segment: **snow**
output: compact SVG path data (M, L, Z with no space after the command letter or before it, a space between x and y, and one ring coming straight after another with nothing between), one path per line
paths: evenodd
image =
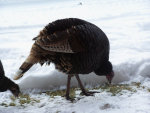
M112 63L114 68L115 76L113 80L113 84L127 83L130 84L133 82L141 82L142 85L149 88L150 84L150 37L150 13L149 0L78 0L63 0L59 1L55 0L6 0L0 0L0 58L3 63L6 75L8 77L12 79L19 67L28 55L33 42L32 40L45 25L57 19L73 17L84 19L97 25L105 32L109 39L111 48L110 53L110 60ZM53 64L49 66L44 65L43 67L37 64L32 67L21 79L14 82L18 83L23 93L29 93L32 98L40 99L40 102L33 105L26 105L24 109L21 106L7 107L0 106L0 113L39 113L39 112L44 113L70 113L74 112L81 113L117 113L121 112L132 113L148 113L150 109L150 93L146 90L138 89L136 93L130 94L130 92L125 93L122 95L112 96L106 92L97 93L93 96L87 97L83 96L83 98L72 103L59 96L52 98L44 94L36 93L43 91L61 89L65 89L67 76L64 74L55 70L55 66ZM81 79L86 87L93 87L104 84L106 82L106 78L102 76L98 76L93 73L86 75L80 75ZM0 103L5 102L9 103L11 94L8 90L7 92L0 93ZM75 77L72 80L72 87L78 86Z

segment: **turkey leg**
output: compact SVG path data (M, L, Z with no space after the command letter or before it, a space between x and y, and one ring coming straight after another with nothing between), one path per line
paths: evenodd
M72 76L73 75L68 75L67 84L67 86L66 95L65 95L67 100L71 100L70 95L69 97L70 89L70 83Z
M81 89L83 94L87 96L93 96L94 93L99 93L97 92L90 92L86 91L80 79L78 74L75 75Z

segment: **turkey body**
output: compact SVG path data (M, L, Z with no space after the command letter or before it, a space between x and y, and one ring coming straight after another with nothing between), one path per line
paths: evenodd
M58 20L49 24L50 25L46 26L39 36L35 39L35 43L36 43L40 45L38 46L44 49L51 51L55 53L54 55L50 55L46 50L45 53L47 53L47 57L44 53L43 57L39 56L40 62L42 63L51 61L55 64L57 69L68 74L87 74L97 69L101 66L102 62L106 62L104 60L108 61L109 57L109 43L108 39L104 33L103 31L93 24L90 23L79 19L74 19L70 18L72 19ZM63 47L62 52L60 46L57 41L55 42L56 39L53 39L54 44L44 48L43 45L44 45L48 44L48 40L52 38L51 38L54 33L55 33L54 37L53 38L60 38L57 40L63 40L67 39L67 41L64 45L62 44ZM67 45L71 46L67 48L66 43L70 43ZM57 51L60 47L60 51L58 53ZM40 52L37 52L37 57L39 53L40 55ZM39 47L38 49L38 50L34 49L37 51L39 51ZM63 32L62 34L59 32ZM43 37L43 38L40 37L44 36ZM54 50L51 49L55 48L54 49Z
M80 19L74 18L67 18L69 19L65 19L57 20L53 22L48 24L44 29L40 31L39 35L33 39L35 42L32 47L30 53L30 54L23 64L21 65L20 69L15 78L16 79L18 79L23 76L24 73L28 70L29 70L32 65L36 63L40 63L41 65L45 63L50 64L52 61L55 65L56 69L69 75L87 74L91 72L95 72L98 75L108 75L106 74L113 75L112 66L110 62L109 61L109 42L107 37L103 31L95 25L86 21Z
M71 68L69 72L66 73L71 74L87 74L94 71L95 70L99 68L102 63L104 59L108 60L109 50L109 44L105 34L98 28L96 26L87 24L88 25L82 25L83 29L80 31L81 28L78 28L80 33L75 36L79 38L78 40L79 40L83 47L83 51L72 54L64 54L63 57L65 57L69 59L72 67Z

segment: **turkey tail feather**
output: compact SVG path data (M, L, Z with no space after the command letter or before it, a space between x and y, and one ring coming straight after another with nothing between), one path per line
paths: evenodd
M17 80L22 77L24 73L28 71L33 65L32 63L24 62L19 69L14 77L14 80Z

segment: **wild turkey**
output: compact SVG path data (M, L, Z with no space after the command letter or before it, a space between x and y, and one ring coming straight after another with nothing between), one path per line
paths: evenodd
M20 92L19 86L12 81L10 79L6 77L4 71L3 66L0 60L0 92L5 92L3 91L10 90L13 94L14 96L18 96Z
M29 70L31 66L39 62L42 66L45 63L50 64L52 61L55 65L56 69L60 70L60 71L65 73L68 74L68 78L66 96L67 99L70 99L69 95L70 83L71 77L75 75L78 81L82 91L84 95L90 95L90 93L85 90L82 84L78 75L79 74L87 74L91 72L95 72L98 75L106 75L107 78L110 83L114 75L112 67L112 65L109 61L109 42L107 37L103 31L95 25L86 21L80 19L74 18L67 18L69 19L65 19L57 20L53 22L48 24L44 29L40 31L39 35L33 39L35 42L32 47L30 53L30 54L25 61L21 66L14 79L18 79L23 76L24 73Z

